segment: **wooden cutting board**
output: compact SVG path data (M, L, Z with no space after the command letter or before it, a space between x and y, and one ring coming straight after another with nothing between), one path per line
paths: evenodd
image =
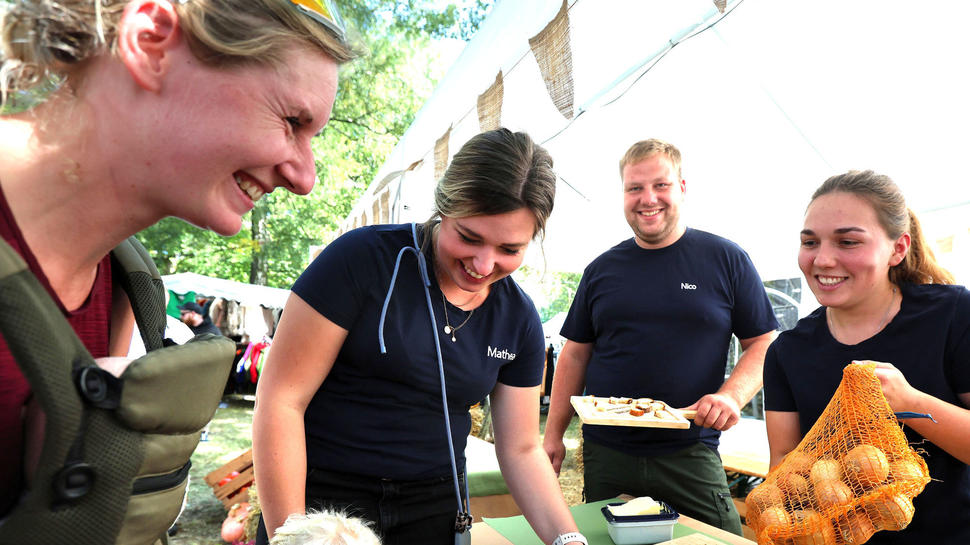
M570 401L583 423L594 425L624 426L686 429L690 427L690 422L683 411L670 407L664 407L659 417L648 411L644 415L636 416L629 414L628 408L634 405L612 405L608 402L611 398L587 396L571 396ZM606 411L599 410L598 407L607 407ZM694 414L690 414L691 419Z

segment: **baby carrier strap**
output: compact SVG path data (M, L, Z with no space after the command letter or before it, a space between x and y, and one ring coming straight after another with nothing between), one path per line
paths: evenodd
M150 256L143 246L133 237L129 237L111 252L114 264L113 271L114 282L122 287L130 299L137 326L145 346L146 352L150 352L163 346L163 339L166 326L164 287L162 280Z
M129 240L116 260L128 282L121 282L127 291L138 323L149 328L141 330L147 346L158 347L129 365L119 379L98 367L58 308L17 253L5 243L0 243L0 330L46 416L43 447L31 483L14 509L0 523L0 544L62 543L75 542L95 545L118 543L131 544L152 543L163 536L179 512L187 481L189 458L198 441L200 428L214 415L231 365L235 345L227 339L209 335L198 337L184 346L161 347L162 330L152 325L165 318L148 316L163 312L160 283L151 261L143 261L136 242ZM126 275L130 263L136 264L133 275Z

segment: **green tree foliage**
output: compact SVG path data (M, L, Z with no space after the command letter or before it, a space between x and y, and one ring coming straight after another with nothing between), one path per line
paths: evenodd
M451 5L441 10L433 0L351 0L338 2L352 38L358 44L359 58L341 68L336 102L327 128L313 142L319 181L309 196L297 196L280 189L262 198L243 222L243 228L236 236L223 238L170 217L138 234L163 274L189 271L228 279L285 288L290 286L309 262L309 247L330 241L336 236L339 224L345 218L407 128L445 70L436 61L435 40L447 38L469 39L485 16L493 0L473 0L461 8Z
M568 311L577 290L582 275L581 273L544 271L528 266L523 266L514 273L514 278L533 298L542 322L547 321L561 312Z

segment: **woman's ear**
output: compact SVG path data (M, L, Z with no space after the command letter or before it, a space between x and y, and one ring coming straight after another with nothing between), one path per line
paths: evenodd
M911 245L911 235L908 233L902 233L893 244L893 252L890 258L889 266L892 267L898 265L906 257Z
M139 86L149 91L158 92L171 61L171 52L178 42L178 17L173 5L167 0L132 0L127 5L118 24L118 53L121 60Z

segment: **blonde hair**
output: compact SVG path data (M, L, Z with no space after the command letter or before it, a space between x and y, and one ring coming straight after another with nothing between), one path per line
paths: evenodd
M624 154L619 163L619 171L622 180L624 166L635 164L643 160L656 154L662 154L668 158L677 176L678 180L682 178L682 163L681 154L678 148L671 144L662 140L656 139L647 139L633 144Z
M290 515L282 526L277 529L269 545L380 545L380 540L367 523L358 518L348 516L342 513L331 511L324 511Z
M78 69L87 60L116 50L117 25L128 0L19 0L4 9L0 23L0 87L4 103L10 91L28 91L55 78L63 77ZM171 0L178 14L181 27L195 56L210 66L224 67L247 64L273 65L280 62L285 52L292 49L295 42L323 51L338 63L349 61L354 55L346 40L327 29L323 25L300 12L286 0Z
M904 197L898 187L888 176L876 173L871 170L859 171L853 170L827 179L813 194L811 202L819 197L830 193L841 192L855 195L869 202L876 213L877 219L891 240L895 240L904 233L910 233L911 245L907 254L901 262L889 269L889 278L892 283L907 282L917 284L937 283L942 284L953 284L955 280L952 274L937 263L935 256L925 239L918 218L907 206Z

